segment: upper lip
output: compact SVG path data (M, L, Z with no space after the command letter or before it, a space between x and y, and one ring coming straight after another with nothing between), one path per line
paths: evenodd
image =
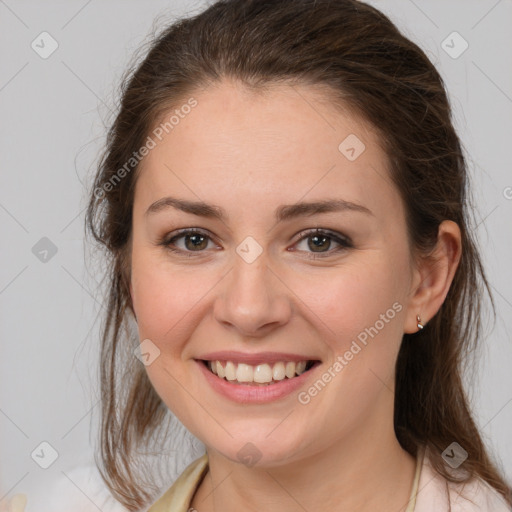
M205 354L197 358L198 360L215 361L230 361L238 363L243 363L251 365L268 363L271 364L279 362L319 361L317 357L305 355L277 352L270 352L250 353L235 351L218 351Z

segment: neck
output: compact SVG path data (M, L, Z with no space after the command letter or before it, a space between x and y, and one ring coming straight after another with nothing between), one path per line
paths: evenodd
M407 508L413 482L416 462L413 457L400 447L390 421L391 428L357 428L352 434L316 453L297 462L283 466L263 468L248 468L230 460L213 450L208 450L209 460L209 470L198 489L192 502L193 508L201 512L230 512L236 510L278 512L295 512L299 510L311 511L320 509L325 512L360 512L381 511L404 512Z

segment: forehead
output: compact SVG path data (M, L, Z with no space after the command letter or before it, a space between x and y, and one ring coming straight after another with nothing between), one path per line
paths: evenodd
M245 201L247 206L269 201L274 198L276 203L297 201L307 195L310 200L336 194L344 199L374 202L377 194L392 207L398 196L389 178L388 160L375 129L348 109L336 108L325 92L312 86L284 84L273 86L263 91L254 91L236 82L226 81L194 93L182 100L185 106L192 97L196 106L185 109L175 119L178 123L164 125L176 111L180 112L180 104L173 108L152 131L155 146L141 163L137 188L143 189L137 194L147 202L167 192L175 196L177 190L187 197L208 197L212 202L225 203L230 197L235 201ZM392 196L386 201L381 197L387 193Z

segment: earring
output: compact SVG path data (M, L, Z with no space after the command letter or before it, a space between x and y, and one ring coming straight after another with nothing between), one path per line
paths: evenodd
M419 315L417 315L417 324L418 330L424 329L422 328L424 327L423 324L421 323L421 319Z

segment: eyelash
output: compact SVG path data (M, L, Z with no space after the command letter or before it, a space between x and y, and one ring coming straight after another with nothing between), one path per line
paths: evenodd
M317 259L332 256L333 253L337 253L353 247L352 243L349 238L323 229L317 228L305 231L303 236L295 242L295 245L314 236L323 236L331 239L341 245L338 248L321 253L305 252L309 256L305 256L310 259ZM208 234L198 229L185 228L176 231L174 235L170 238L163 239L157 244L163 246L170 251L186 257L195 257L196 253L198 255L206 251L188 251L172 247L175 241L187 235L200 235L212 240Z

